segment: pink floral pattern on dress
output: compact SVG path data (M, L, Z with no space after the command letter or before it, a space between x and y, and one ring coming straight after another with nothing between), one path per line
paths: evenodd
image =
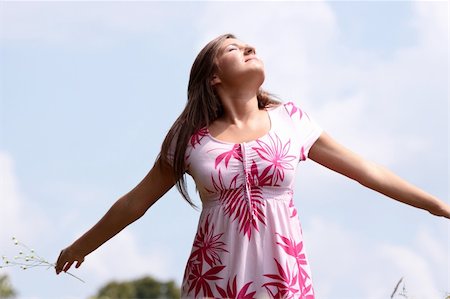
M237 221L239 224L239 231L245 235L250 239L252 234L252 229L259 231L257 219L263 226L265 223L265 217L264 213L260 207L264 205L262 198L262 194L260 188L251 188L251 195L253 199L250 204L245 198L246 193L242 191L244 187L243 185L238 185L237 180L239 175L234 176L229 186L225 185L222 175L219 169L217 181L214 177L211 177L214 189L212 190L207 189L208 192L214 194L219 194L219 200L222 204L224 209L225 215L229 217L233 221Z
M306 156L304 147L302 146L300 150L300 161L302 161L306 160Z
M223 270L226 266L215 266L210 268L204 272L202 263L197 263L193 265L192 270L189 275L187 279L188 283L190 286L186 293L194 291L193 295L197 298L201 294L201 298L210 297L214 296L213 292L211 288L211 284L215 281L222 279L223 278L216 275Z
M303 116L303 111L292 102L289 102L285 104L286 109L288 112L290 117L292 118L297 113L298 113L298 117L300 121Z
M201 262L204 261L210 266L223 263L222 262L219 256L223 253L228 252L225 248L225 243L221 241L222 233L215 234L214 224L209 225L209 219L210 215L208 215L206 219L205 225L199 229L196 235L193 246L194 250L190 255L189 260L193 260Z
M282 240L275 243L281 247L288 256L285 257L292 257L295 262L289 268L289 264L286 260L286 265L282 266L280 262L276 259L275 260L278 272L274 274L266 274L264 275L272 280L264 284L263 285L271 298L291 298L314 299L314 294L309 273L309 267L307 267L307 263L306 256L303 250L303 242L297 242L291 238L288 238L277 233L276 236Z
M289 239L279 234L276 234L280 237L282 242L277 242L276 244L282 247L287 254L295 258L297 266L298 272L297 271L298 283L301 288L302 295L307 292L311 289L311 285L306 285L306 281L310 280L310 276L308 273L307 269L304 268L305 265L307 265L306 256L303 250L303 242L296 242L292 239Z
M291 213L290 218L293 218L297 216L297 209L295 207L293 198L292 197L289 203L289 208L290 208L292 212Z
M227 298L246 299L253 299L256 293L255 291L251 292L248 290L252 282L250 282L246 283L243 287L239 289L239 292L237 289L236 277L235 275L232 283L229 278L227 285L225 286L227 287L222 288L216 284L216 288L219 294L220 294L220 298Z
M209 219L210 215L207 215L204 224L198 229L193 246L193 250L189 258L186 268L184 280L188 283L183 286L183 290L187 288L187 294L192 292L195 297L200 295L209 297L213 296L213 292L209 283L222 279L217 274L226 267L222 264L221 255L229 252L225 249L226 245L221 239L224 233L216 233L214 224L211 224Z
M275 259L277 273L264 275L273 281L263 284L271 298L298 298L297 294L299 293L297 276L289 267L287 261L284 267L280 264L276 258Z
M200 144L201 140L203 137L208 135L208 131L206 127L204 127L198 131L193 135L191 136L190 141L190 145L191 145L193 149L194 147L195 149L196 145Z
M269 142L267 143L261 140L255 140L258 146L253 148L263 160L270 162L270 163L262 172L270 172L270 185L274 186L278 186L279 181L284 181L284 176L285 170L293 170L294 168L291 162L295 160L296 156L292 155L289 155L291 143L289 139L284 145L276 133L274 138L270 133L268 136Z
M186 163L189 167L189 173L194 178L203 206L199 224L187 264L182 286L182 298L271 298L292 298L315 299L310 270L303 244L303 238L293 198L293 186L296 170L300 161L307 160L309 150L321 133L321 129L296 105L290 102L267 111L272 127L266 134L252 141L241 143L222 142L211 136L207 128L202 128L189 139L186 155Z
M221 161L224 160L225 166L227 169L228 165L228 164L231 158L233 158L241 162L242 162L242 154L241 149L239 144L235 144L231 150L227 151L224 152L217 156L216 160L215 161L215 168L217 168Z

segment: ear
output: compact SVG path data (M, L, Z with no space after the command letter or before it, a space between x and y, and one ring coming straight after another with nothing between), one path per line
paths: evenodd
M221 83L221 81L218 75L217 77L217 74L213 74L213 75L210 81L210 84L213 86L217 84Z

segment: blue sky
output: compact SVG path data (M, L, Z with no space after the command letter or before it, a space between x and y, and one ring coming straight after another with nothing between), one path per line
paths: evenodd
M13 235L33 247L49 260L55 260L60 251L96 222L116 199L134 187L151 168L165 134L185 104L188 75L195 56L205 43L220 34L230 32L256 47L266 66L265 88L287 101L295 101L311 114L321 126L341 143L365 157L386 166L403 177L448 202L448 2L325 2L0 2L0 255L14 256L17 250L9 239ZM398 280L403 276L410 298L441 298L450 291L449 222L389 200L310 161L300 166L296 182L296 198L318 298L387 298ZM54 276L51 271L10 269L0 271L9 275L21 298L86 298L111 279L133 279L149 274L161 279L175 279L179 284L190 251L199 213L192 209L172 190L139 220L88 257L82 268L72 272L86 280L86 285L68 276ZM190 191L195 193L191 180Z

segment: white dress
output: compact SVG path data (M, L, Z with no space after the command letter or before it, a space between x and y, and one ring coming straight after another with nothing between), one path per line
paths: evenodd
M202 203L202 210L192 250L186 266L182 287L182 298L301 298L314 299L310 268L304 251L302 231L293 199L293 184L298 163L307 158L309 149L319 137L322 131L299 107L290 102L268 110L272 128L267 134L255 140L239 144L220 141L211 136L207 128L203 128L191 137L185 156L187 173L192 176L196 184Z

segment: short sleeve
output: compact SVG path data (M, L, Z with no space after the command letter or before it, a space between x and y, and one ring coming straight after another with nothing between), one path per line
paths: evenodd
M188 139L184 155L184 172L190 173L190 159L193 149L201 143L201 139L206 135L207 135L207 131L206 126L196 132ZM171 141L168 150L167 157L169 165L173 167L175 155L175 151L179 141L177 133Z
M320 136L323 130L309 115L293 102L289 102L284 104L287 113L292 121L294 128L296 134L300 141L300 161L307 160L309 151L314 143Z

